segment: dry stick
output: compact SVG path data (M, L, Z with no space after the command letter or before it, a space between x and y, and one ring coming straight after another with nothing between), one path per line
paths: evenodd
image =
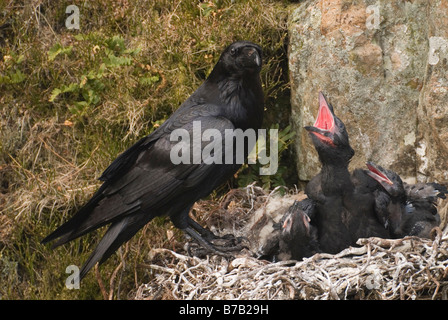
M60 155L55 151L54 151L52 147L47 144L41 137L38 137L39 140L44 143L46 149L48 149L50 151L59 158L71 166L75 168L77 168L77 166L76 166L72 163Z
M108 299L108 296L107 291L102 280L99 270L99 263L96 263L94 269L95 269L95 273L98 284L100 288L100 290L103 296L103 299L106 300Z
M129 251L129 242L127 242L125 246L125 250L123 254L121 256L121 260L119 264L114 270L111 276L109 283L110 284L109 289L109 296L108 300L112 300L113 296L115 283L115 279L117 275L119 270L123 268L125 263L125 259ZM119 287L118 290L119 292Z
M115 268L111 276L110 281L108 300L112 300L114 291L115 279L118 272L123 266L123 261L120 261L119 265Z

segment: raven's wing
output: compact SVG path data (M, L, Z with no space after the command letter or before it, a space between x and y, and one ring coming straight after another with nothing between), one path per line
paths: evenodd
M144 151L150 147L157 140L164 136L170 135L174 130L179 129L201 117L206 116L217 116L221 109L214 104L204 105L199 104L191 105L186 102L178 108L162 125L149 135L141 139L117 157L105 170L99 178L102 181L111 181L122 175L128 171L136 161L137 157Z
M407 198L407 206L410 208L421 209L426 210L435 214L438 212L436 206L438 198L445 199L448 192L447 188L441 184L435 183L417 183L415 184L404 184L406 194Z
M174 165L171 159L171 148L179 142L170 140L170 133L177 129L185 130L191 134L193 129L193 121L199 121L201 125L201 130L212 129L218 130L224 136L225 130L234 128L233 124L228 120L220 116L220 107L212 105L203 105L190 108L186 112L180 113L169 119L167 125L161 126L157 132L141 140L116 159L116 163L108 168L105 182L86 205L72 218L43 240L44 243L59 238L54 246L60 245L109 223L117 221L127 216L137 213L144 213L146 222L159 215L168 214L173 212L159 212L163 210L180 210L207 194L217 186L210 181L220 182L232 174L233 167L201 163L180 164ZM195 200L185 196L186 191L197 189ZM204 147L203 141L200 149Z
M432 183L424 183L408 184L404 184L405 189L408 200L423 200L425 199L429 201L434 202L439 198L445 199L448 192L447 187L434 182Z
M106 260L124 243L131 239L147 222L138 215L136 212L135 214L127 216L117 222L113 222L99 243L84 264L79 275L81 280L87 273L97 262L102 263Z
M389 207L391 203L391 199L390 195L382 190L375 190L374 192L375 200L374 205L374 209L376 216L385 228L388 228L390 223L391 223L390 218L395 219L391 217L391 214L389 211ZM396 214L392 214L393 217L399 217L397 216L397 212L394 213ZM395 206L394 209L396 209Z

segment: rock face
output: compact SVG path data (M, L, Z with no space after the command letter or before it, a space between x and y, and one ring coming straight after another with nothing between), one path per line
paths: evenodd
M306 181L313 177L320 169L318 158L310 139L303 127L314 123L318 108L318 91L323 91L335 108L335 112L346 124L352 146L356 153L351 164L352 168L365 166L365 161L370 160L396 171L409 182L433 180L448 182L448 1L406 0L383 1L313 0L303 2L292 10L289 19L289 64L291 84L292 124L297 134L295 143L299 180Z

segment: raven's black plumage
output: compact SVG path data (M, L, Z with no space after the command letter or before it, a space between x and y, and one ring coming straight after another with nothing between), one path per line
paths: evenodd
M208 249L215 249L210 241L212 236L211 232L201 227L189 217L189 210L197 200L210 194L211 191L231 177L242 164L235 161L236 151L233 155L233 163L218 164L193 161L188 164L173 164L170 155L171 148L179 142L170 140L170 135L176 129L184 129L192 136L194 121L200 124L202 132L208 129L216 130L224 136L226 129L259 129L262 123L264 106L262 88L259 76L262 52L258 45L245 41L238 41L226 48L206 81L153 133L139 141L119 156L104 172L100 178L104 183L85 206L72 218L44 239L43 243L56 240L54 246L59 246L109 223L110 227L81 270L81 278L98 262L103 262L125 242L129 240L135 233L156 216L168 215L176 226L183 230ZM253 146L245 144L244 158ZM201 150L211 142L200 141ZM225 147L220 156L224 160Z
M319 92L319 111L314 125L305 127L309 134L318 153L319 159L322 165L320 173L311 179L304 190L307 196L315 202L315 215L311 222L315 225L318 231L319 244L323 252L336 253L352 244L353 241L350 232L350 217L344 202L345 199L344 194L351 194L354 188L350 180L350 174L348 170L348 164L354 153L353 149L350 146L347 133L344 125L340 119L334 114L333 107L326 100L323 94Z
M313 200L307 198L301 201L295 201L286 211L278 222L272 225L273 230L265 240L261 242L261 246L258 251L256 256L261 259L275 262L279 260L300 260L305 257L309 257L315 253L320 252L316 227L310 224L310 220L314 217L315 209L315 204Z
M279 236L279 251L278 256L280 260L292 259L296 260L300 260L305 257L309 257L320 251L318 240L317 228L310 223L310 216L313 217L315 208L315 203L310 199L305 199L299 202L295 201L285 214L281 221L281 232Z
M350 146L348 134L344 124L334 113L333 107L327 101L322 93L319 93L319 111L314 125L305 127L311 137L318 154L322 167L321 172L317 175L307 184L305 192L315 203L315 214L311 221L317 227L320 249L324 252L335 253L355 243L358 238L372 236L387 237L389 232L379 223L374 211L374 195L359 182L366 179L358 175L363 173L356 169L351 175L348 169L349 163L354 154L354 150Z
M384 168L371 162L367 162L368 169L367 174L377 182L377 189L375 190L376 200L376 210L379 217L390 230L392 237L398 238L410 235L429 238L431 230L440 224L440 217L437 211L436 203L438 198L445 199L448 192L446 187L437 183L424 183L408 184L402 181L401 177L395 172Z

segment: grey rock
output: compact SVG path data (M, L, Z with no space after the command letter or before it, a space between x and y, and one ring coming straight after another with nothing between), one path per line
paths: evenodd
M386 1L308 0L292 9L289 18L289 65L291 85L292 125L297 134L295 144L299 180L306 181L318 173L320 166L317 155L307 134L303 127L314 123L318 108L318 92L323 91L335 108L335 112L344 122L350 135L350 142L356 153L351 164L352 168L364 166L367 159L396 171L408 182L423 181L448 181L448 7L447 1L428 1L424 0L404 1L398 0ZM430 43L437 49L430 52Z

